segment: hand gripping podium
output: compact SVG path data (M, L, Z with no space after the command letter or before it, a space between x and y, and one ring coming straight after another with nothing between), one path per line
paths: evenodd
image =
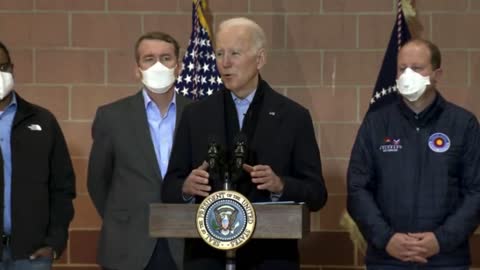
M288 204L276 203L270 204L252 204L255 211L256 219L256 224L251 238L258 239L302 239L309 233L310 227L310 214L305 204L296 204L292 203ZM151 237L160 238L200 238L201 236L197 228L197 212L200 206L199 204L159 204L150 204L150 214L149 229ZM228 269L235 269L234 262L234 258L235 254L227 251L227 259L233 255L233 266L225 268Z

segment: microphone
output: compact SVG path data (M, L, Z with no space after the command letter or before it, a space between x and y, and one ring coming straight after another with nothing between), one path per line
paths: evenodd
M217 142L217 137L213 135L209 135L208 140L207 161L209 168L210 171L217 171L221 168L219 163L221 152L221 148L219 144Z
M235 136L234 141L233 163L232 166L233 166L232 171L238 173L242 171L243 169L243 165L246 159L247 155L247 138L244 133L239 133Z

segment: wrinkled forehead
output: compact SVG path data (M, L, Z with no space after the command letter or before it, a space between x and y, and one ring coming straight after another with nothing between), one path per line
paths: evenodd
M229 25L227 26L221 27L217 33L216 38L216 47L225 49L226 48L240 47L246 49L252 47L254 42L253 37L253 32L248 26L242 25Z

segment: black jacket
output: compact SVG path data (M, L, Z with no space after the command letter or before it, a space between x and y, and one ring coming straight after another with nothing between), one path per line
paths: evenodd
M440 246L440 253L430 258L427 265L438 266L469 265L470 259L468 239L479 223L480 215L480 128L477 120L473 114L445 100L438 93L435 102L417 116L399 97L397 102L367 115L360 128L352 152L348 173L348 211L356 222L369 244L366 260L368 264L377 264L402 265L405 264L389 256L384 249L392 235L397 232L434 232Z
M11 135L12 170L11 203L11 217L12 221L11 244L12 255L16 259L23 259L27 258L40 247L51 246L59 257L65 247L68 237L68 227L74 213L72 200L75 196L75 178L69 153L61 130L54 116L45 109L27 102L17 95L17 111L14 118ZM0 176L0 200L3 204L3 172ZM3 224L3 207L0 207L0 224ZM33 130L31 125L38 125L42 130ZM3 248L0 243L0 255Z
M319 149L316 141L311 117L305 108L274 91L265 81L260 80L258 89L245 117L244 127L248 137L248 147L252 157L250 165L269 165L272 169L285 183L283 194L280 200L304 201L311 211L315 211L323 207L327 199L327 193L322 174ZM168 170L162 191L162 197L165 202L182 202L182 184L191 171L201 165L206 158L209 140L212 135L216 137L220 145L229 147L235 130L228 132L237 121L236 112L233 106L233 119L231 118L227 102L231 101L230 91L225 89L201 101L188 105L184 110L175 139ZM254 240L240 248L237 259L239 269L246 269L246 265L259 265L264 262L265 269L279 269L266 266L273 262L280 262L293 266L285 269L298 269L299 259L296 242L291 240ZM216 256L214 250L200 240L188 240L186 244L186 261ZM244 179L237 184L238 190L254 202L271 200L269 191L259 191L249 179ZM221 180L211 178L212 192L221 189ZM224 258L224 252L216 252L219 258ZM200 202L202 198L198 197L195 202ZM257 102L261 94L263 100ZM220 263L221 269L226 267ZM256 109L250 114L252 108Z

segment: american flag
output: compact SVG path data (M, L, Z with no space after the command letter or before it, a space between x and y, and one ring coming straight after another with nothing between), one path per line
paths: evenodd
M176 81L175 88L176 92L193 100L201 99L214 93L222 88L223 84L216 65L215 55L210 38L208 25L204 15L206 4L205 0L193 0L192 21L192 31L188 47L183 60L182 70Z
M396 81L397 61L397 57L399 50L404 43L408 41L411 37L405 18L402 5L403 0L397 0L397 14L395 23L391 35L390 39L376 83L370 102L369 111L373 111L381 107L394 101L397 94ZM409 3L404 2L405 5Z

